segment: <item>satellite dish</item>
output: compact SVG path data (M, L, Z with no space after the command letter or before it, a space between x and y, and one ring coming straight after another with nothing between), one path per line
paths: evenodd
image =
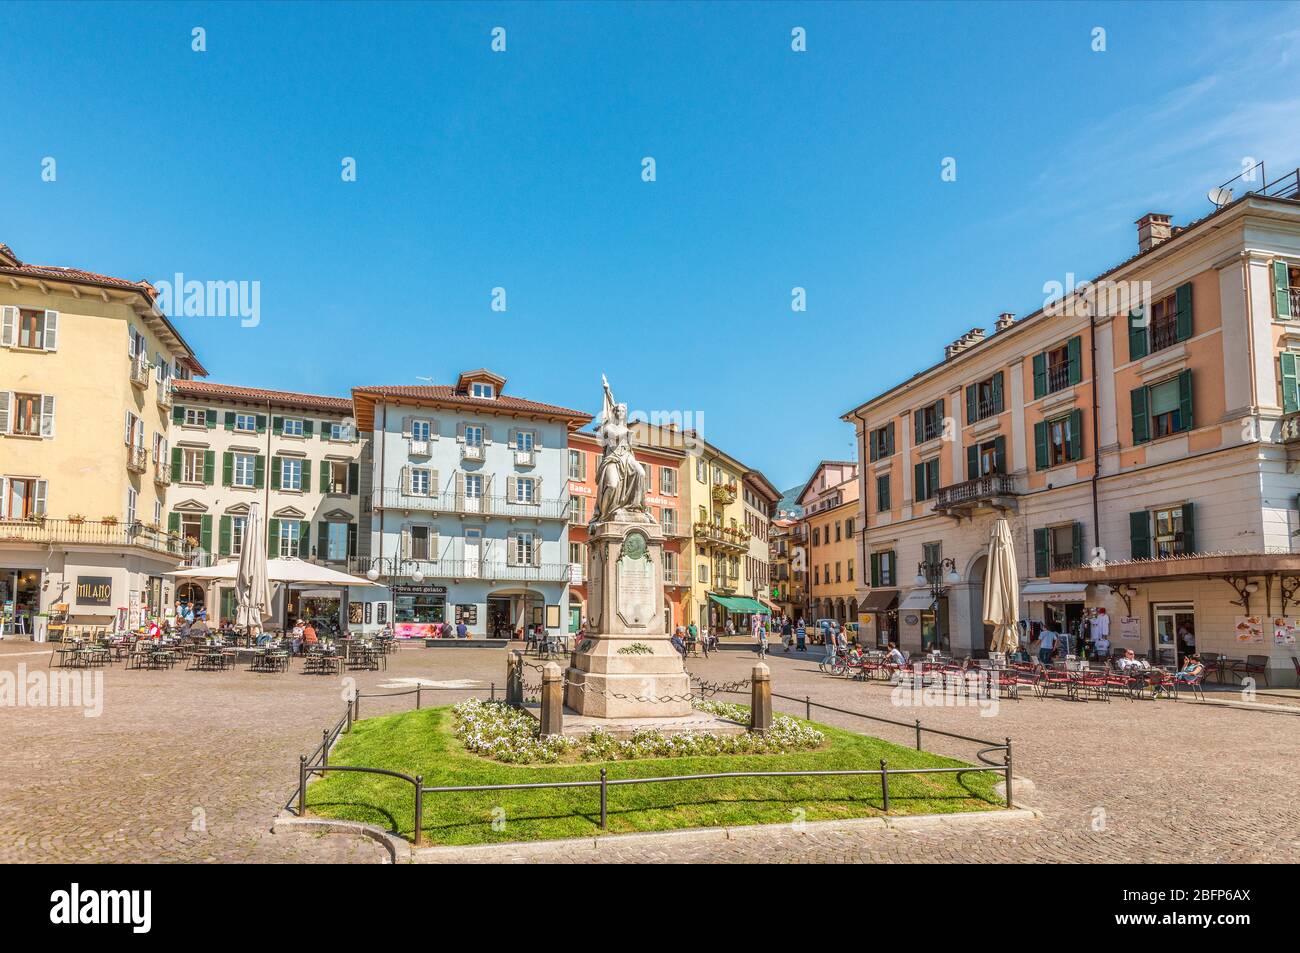
M1230 203L1233 198L1233 191L1220 186L1211 189L1207 194L1209 199L1215 206L1220 208Z

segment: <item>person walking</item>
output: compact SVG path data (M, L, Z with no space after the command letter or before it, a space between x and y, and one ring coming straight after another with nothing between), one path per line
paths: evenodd
M1038 655L1041 664L1045 667L1050 666L1054 649L1059 638L1056 633L1045 627L1040 634Z
M757 645L758 658L762 660L766 658L768 649L768 635L766 626L760 616L755 616L756 621L754 627L754 633Z

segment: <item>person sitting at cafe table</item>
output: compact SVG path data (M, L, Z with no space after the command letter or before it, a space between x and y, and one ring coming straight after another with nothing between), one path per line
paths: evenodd
M294 655L300 654L304 632L304 627L303 620L298 619L291 630L291 650Z
M1183 667L1174 676L1174 680L1184 683L1193 683L1205 673L1205 667L1196 654L1191 654L1185 658Z
M1137 659L1132 649L1126 649L1124 655L1116 660L1116 667L1122 671L1136 672L1146 670L1149 666L1145 659Z
M307 646L313 646L318 643L318 639L316 631L311 621L307 621L302 628L302 635L303 643Z

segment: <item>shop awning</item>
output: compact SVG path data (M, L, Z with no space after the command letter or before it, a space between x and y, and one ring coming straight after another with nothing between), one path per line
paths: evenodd
M898 607L900 611L909 610L930 610L934 603L934 595L930 589L914 589L909 592Z
M859 606L859 613L880 612L889 611L897 606L899 592L895 589L879 589L870 591Z
M1022 587L1021 595L1025 600L1033 602L1045 602L1068 601L1072 602L1083 601L1088 587L1087 584L1056 583L1052 582L1031 582Z
M757 601L749 597L729 596L720 596L710 592L708 598L732 612L748 614L756 613L769 614L770 610Z

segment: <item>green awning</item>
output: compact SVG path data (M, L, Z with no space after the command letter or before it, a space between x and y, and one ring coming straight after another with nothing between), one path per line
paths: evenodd
M749 614L753 613L770 614L771 610L754 599L747 597L727 597L709 593L709 598L732 612Z

